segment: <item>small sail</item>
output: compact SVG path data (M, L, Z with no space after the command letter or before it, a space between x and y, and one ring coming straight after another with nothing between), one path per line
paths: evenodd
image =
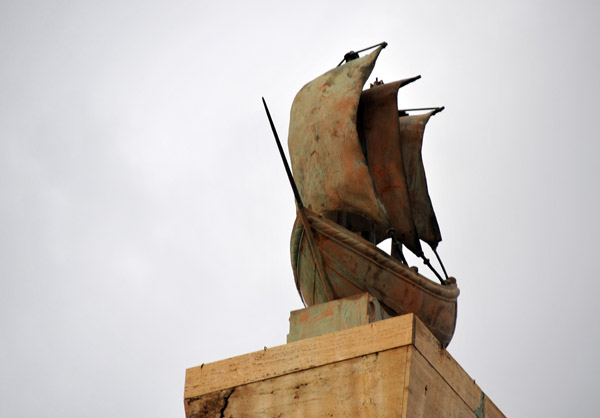
M398 119L397 94L400 88L418 79L419 77L412 78L391 83L377 85L363 92L361 98L358 115L359 131L370 170L376 190L388 213L398 239L415 254L421 255L422 251L412 209L408 181L408 177L413 178L405 166L405 160L400 140L401 131ZM377 241L386 237L384 231L379 231Z
M366 160L359 142L357 130L357 111L363 85L369 77L382 48L380 47L370 54L348 62L322 75L304 86L295 97L291 110L288 143L294 176L301 197L305 206L320 214L339 211L356 213L378 224L389 226L390 222L385 208L376 193Z
M430 245L434 250L442 239L441 234L429 195L421 152L425 127L430 117L440 110L436 110L420 115L399 117L400 137L400 142L408 189L412 211L418 237Z

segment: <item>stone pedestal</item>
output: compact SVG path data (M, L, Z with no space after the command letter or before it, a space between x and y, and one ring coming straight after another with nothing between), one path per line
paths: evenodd
M472 379L439 343L417 317L411 314L373 322L367 317L359 320L368 323L314 337L302 339L280 346L188 369L186 373L185 392L185 409L187 418L208 417L360 417L494 418L505 417L502 413ZM344 312L343 308L334 305L305 312L315 317L331 308L333 312ZM299 320L302 310L292 316L290 335L301 332L294 329L294 315ZM369 306L357 297L354 304ZM346 327L348 321L340 320L342 328ZM329 304L349 302L334 301Z

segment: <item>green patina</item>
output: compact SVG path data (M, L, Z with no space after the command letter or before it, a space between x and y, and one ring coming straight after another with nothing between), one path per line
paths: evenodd
M288 343L300 340L319 336L346 329L368 324L386 318L386 314L382 309L378 300L367 293L362 293L356 295L312 306L304 309L290 312L290 332L287 339Z
M474 411L475 416L478 418L485 418L485 411L484 407L485 403L485 395L483 391L481 393L481 397L480 404Z

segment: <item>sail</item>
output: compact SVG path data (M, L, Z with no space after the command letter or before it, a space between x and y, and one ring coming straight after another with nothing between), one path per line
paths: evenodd
M359 130L364 147L368 165L378 194L386 209L398 239L415 254L420 255L422 251L412 209L407 176L412 175L405 166L405 160L402 146L400 141L401 131L398 119L397 94L400 88L418 79L419 77L412 78L391 83L377 85L363 92L361 97L358 114ZM386 237L380 232L378 240Z
M304 205L320 214L337 211L357 213L381 225L391 225L386 210L376 193L366 160L359 142L357 128L357 111L363 85L369 77L382 48L379 47L372 53L346 63L322 75L304 86L295 97L291 110L288 143L294 177Z
M425 127L431 116L441 109L436 110L420 115L403 116L399 117L400 141L412 213L418 237L435 249L442 239L440 231L428 191L424 167L422 159L422 146Z

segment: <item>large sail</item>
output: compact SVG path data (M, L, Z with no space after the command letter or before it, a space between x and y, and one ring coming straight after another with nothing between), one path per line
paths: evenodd
M378 47L373 53L346 63L320 76L303 87L295 97L291 110L288 143L294 177L304 205L320 214L337 211L357 213L378 224L390 226L390 222L385 208L376 193L366 160L360 145L357 130L357 111L363 85L369 77L382 48Z
M442 239L440 231L428 191L421 151L425 127L430 117L441 109L436 109L425 114L419 115L403 116L399 117L400 137L404 167L406 171L406 177L412 213L418 236L422 240L427 242L434 250Z

